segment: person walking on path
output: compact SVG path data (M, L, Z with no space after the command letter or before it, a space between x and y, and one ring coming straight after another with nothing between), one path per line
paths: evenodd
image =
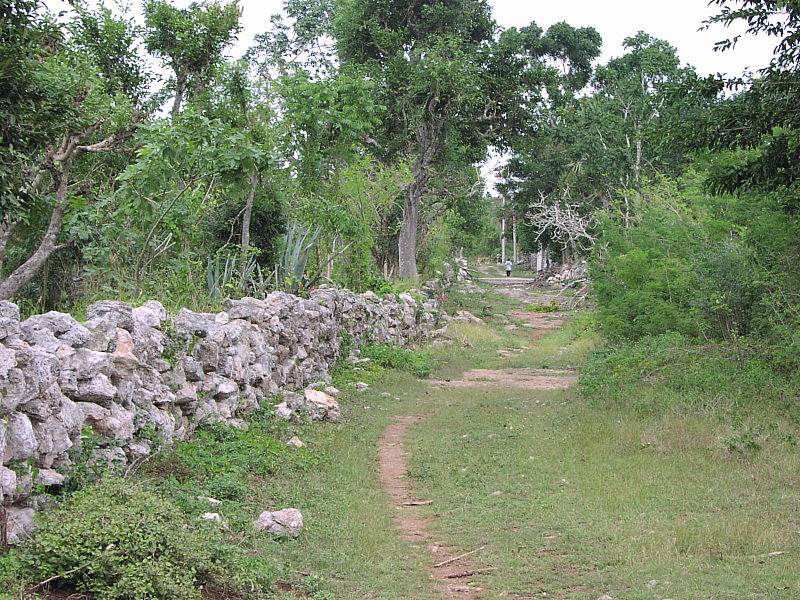
M509 258L505 263L506 276L510 278L512 266L512 262Z

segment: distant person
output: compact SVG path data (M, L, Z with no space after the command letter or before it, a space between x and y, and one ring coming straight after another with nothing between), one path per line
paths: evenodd
M512 262L510 259L505 262L506 277L510 277L511 273L512 266Z

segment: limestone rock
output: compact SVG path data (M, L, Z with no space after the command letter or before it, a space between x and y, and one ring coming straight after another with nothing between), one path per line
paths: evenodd
M304 447L306 444L300 440L300 438L296 436L294 436L288 440L286 444L287 446L299 448Z
M11 349L0 346L0 379L7 377L10 371L16 367L16 359L15 352Z
M16 338L20 333L20 313L17 305L4 300L0 302L0 341L9 338Z
M66 478L66 476L51 469L40 469L36 481L37 484L48 486L62 485Z
M452 317L452 321L459 322L474 323L479 324L484 322L483 320L477 317L471 313L467 311L457 311L455 315Z
M219 500L211 497L199 496L197 496L197 500L203 501L208 503L214 506L222 505L222 501Z
M317 420L335 422L341 418L341 413L339 405L335 398L324 392L317 390L310 389L304 391L304 396L306 403L306 410L312 420Z
M219 513L215 513L207 512L200 515L199 519L204 520L216 522L222 524L222 519Z
M55 352L59 346L64 345L75 347L81 347L89 341L91 335L88 329L79 323L69 314L53 311L40 315L33 315L20 324L23 339L31 345L49 352Z
M288 406L286 402L282 402L276 406L275 411L275 415L279 418L286 420L290 420L292 418L293 412Z
M11 496L16 493L17 483L17 475L15 471L4 466L0 466L0 500Z
M98 301L87 307L87 316L89 320L101 320L107 322L112 325L114 329L120 328L132 333L134 324L133 313L133 307L129 304L119 301Z
M19 413L14 413L9 419L7 428L6 439L2 462L7 463L13 461L22 461L35 457L38 449L38 444L31 421L25 414Z
M266 531L278 537L282 537L295 538L299 537L303 527L303 516L299 510L292 508L289 508L278 511L263 511L254 523L255 528Z
M60 456L64 455L73 445L69 432L62 421L54 416L41 423L37 423L33 426L38 445L38 457L37 464L42 467L46 468L50 468Z
M7 540L9 544L16 544L29 537L34 528L34 522L35 510L31 508L6 507L7 523Z
M125 329L118 327L115 330L115 349L112 355L115 365L124 368L132 368L139 364L139 360L135 353L135 343L131 333Z

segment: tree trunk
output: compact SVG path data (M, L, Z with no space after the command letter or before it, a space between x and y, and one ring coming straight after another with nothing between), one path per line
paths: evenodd
M406 199L403 210L403 218L398 241L399 265L399 277L406 280L416 280L418 276L416 258L419 208L425 184L417 180L415 175L415 181L410 185L406 195Z
M406 199L403 211L403 219L398 241L398 251L399 257L398 274L401 279L408 280L416 280L418 276L416 255L417 251L417 238L419 219L419 209L430 179L430 171L437 148L439 134L441 130L442 122L423 122L417 130L415 137L417 156L412 169L413 180L406 190Z
M635 187L638 193L641 195L641 175L643 151L642 128L641 124L637 122L636 129L636 151L634 169L634 177Z
M20 288L30 281L54 251L59 248L56 244L57 237L60 232L64 216L68 203L67 189L68 185L71 157L62 162L62 169L59 176L55 205L46 231L39 245L33 254L20 266L16 269L5 279L0 282L0 300L6 300L16 294Z
M176 89L175 96L171 112L171 120L174 122L179 114L185 93L187 77L184 73L176 73Z
M5 258L5 249L15 227L16 223L6 219L0 223L0 273L2 270Z
M255 196L259 180L258 172L255 169L251 174L249 180L250 187L242 217L241 234L241 254L240 287L244 292L245 286L245 279L248 262L248 252L250 241L250 231L252 212Z

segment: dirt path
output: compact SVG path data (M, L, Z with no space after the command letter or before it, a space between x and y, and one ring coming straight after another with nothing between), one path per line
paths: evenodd
M430 554L430 576L442 598L457 598L465 600L476 600L481 588L469 585L468 578L455 578L451 577L472 569L472 562L466 557L447 562L457 557L452 557L443 542L434 541L427 527L432 521L433 517L423 517L420 513L420 508L413 503L425 504L425 500L413 497L407 477L407 453L405 444L409 429L424 418L419 416L400 416L388 427L379 443L380 469L380 479L394 506L394 521L403 535L414 547L426 549ZM445 561L449 564L436 566Z
M423 416L407 415L398 417L387 428L379 443L380 478L393 506L395 524L406 540L416 547L429 553L429 575L441 597L478 600L482 588L470 584L469 576L461 577L456 576L481 570L479 550L454 557L452 551L444 542L434 540L429 528L435 517L423 516L423 506L430 504L424 499L414 497L407 474L409 452L405 446L409 430L423 420ZM565 389L575 384L577 377L573 369L531 369L522 368L496 370L474 369L464 372L459 380L427 381L434 387L475 387L494 386L540 390ZM561 326L565 315L561 313L512 312L508 314L525 328L530 328L530 339L534 340ZM496 291L506 294L524 303L549 303L552 296L531 293L533 282L528 279L484 279L497 286Z

